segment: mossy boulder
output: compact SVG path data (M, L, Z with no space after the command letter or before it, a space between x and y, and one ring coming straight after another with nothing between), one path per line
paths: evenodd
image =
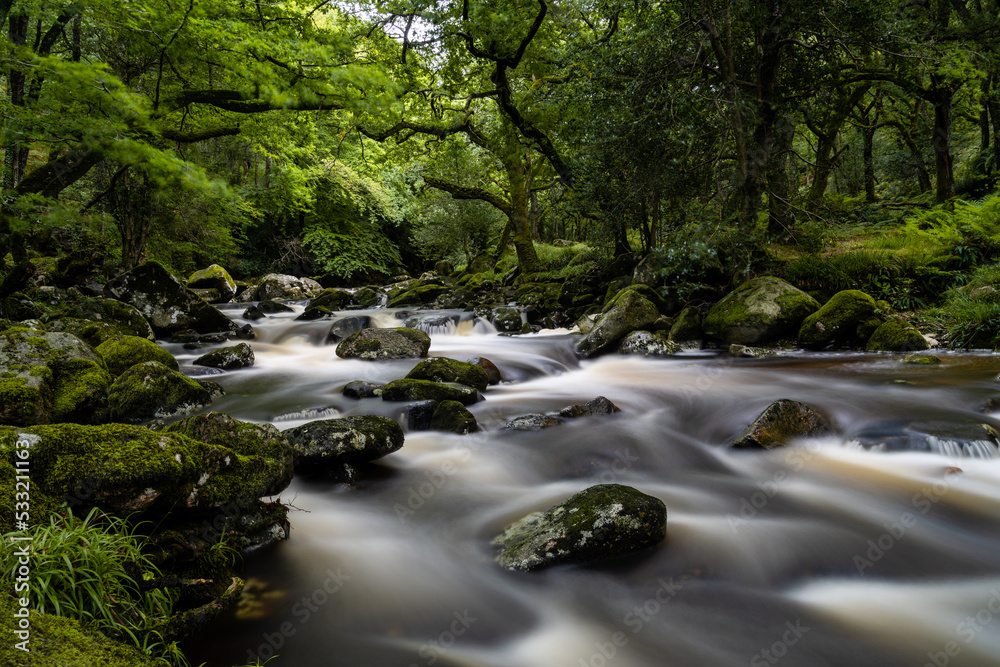
M233 370L253 366L255 362L254 351L248 343L240 343L236 345L217 349L199 357L192 362L195 365L216 368L224 370Z
M156 432L141 426L114 424L97 426L59 424L32 427L18 431L0 431L0 454L10 461L18 439L31 439L31 465L32 487L53 498L67 501L85 510L93 506L122 518L136 512L159 516L193 510L207 510L228 504L245 505L255 503L258 497L279 492L287 482L287 474L272 450L241 455L231 446L201 442L177 433Z
M701 349L703 342L703 337L700 311L695 307L686 307L679 313L669 331L668 337L669 341L679 346L680 350L696 350Z
M833 432L833 427L828 417L811 407L791 399L781 399L768 406L732 443L730 447L744 449L771 449L787 445L792 439L822 436Z
M355 291L352 295L350 307L348 308L365 309L377 308L386 296L385 292L373 287L365 287Z
M870 352L911 352L925 350L930 348L929 343L912 324L900 318L892 318L881 325L873 332L867 343L866 350Z
M502 373L498 367L490 360L486 358L478 356L476 356L467 360L468 363L474 364L480 366L487 373L488 385L494 385L498 384L502 381L503 377Z
M15 613L20 609L16 600L6 593L0 593L0 630L5 640L0 646L0 664L21 667L93 667L97 665L104 667L159 667L164 664L162 660L157 660L133 647L114 641L95 629L88 628L78 621L61 616L41 613L35 610L28 612L27 620L30 626L30 635L26 645L29 651L21 651L14 646L20 639L16 633L19 628Z
M675 355L682 350L682 346L660 334L641 330L629 333L621 342L618 352L624 355L634 355L655 358L661 358Z
M673 314L677 309L677 305L673 298L666 297L655 289L643 284L628 284L612 296L606 299L601 312L607 312L610 308L614 307L617 301L629 295L639 295L654 304L654 305L661 314Z
M250 287L238 295L237 302L244 302L272 300L290 300L299 301L313 298L323 291L322 286L315 280L282 274L266 274L259 283Z
M296 472L318 473L327 472L336 472L344 466L376 460L400 449L404 442L404 435L400 426L393 419L372 415L365 415L334 419L318 420L283 432L293 447L294 464Z
M232 321L218 310L196 295L157 262L148 262L115 278L104 287L106 296L131 304L146 318L157 336L167 336L186 329L192 329L200 333L225 332L235 333L236 328Z
M154 333L149 322L137 308L129 304L116 299L108 298L85 298L63 312L60 317L91 321L97 323L103 323L114 327L120 335L129 335L154 340ZM92 344L90 340L80 336Z
M496 562L510 571L532 571L563 564L587 564L648 549L662 542L666 536L666 507L662 501L630 487L616 484L604 484L591 487L544 511L531 514L510 525L492 543L497 552Z
M452 289L446 285L424 281L418 281L404 291L392 297L388 300L387 307L394 308L408 306L416 306L429 304Z
M48 321L45 325L46 330L72 334L94 348L107 341L126 335L121 329L110 323L65 317ZM150 337L144 339L152 341L153 337L150 329Z
M344 310L352 303L352 294L346 290L331 288L327 288L311 300L306 309L307 313L310 309L323 307L328 311L339 311Z
M430 336L426 333L417 329L406 327L399 328L370 328L364 329L346 338L337 345L336 354L343 358L353 358L365 360L378 360L426 357L431 343Z
M820 350L835 344L853 345L857 342L855 336L859 326L874 314L876 307L875 299L860 290L845 290L837 293L832 297L818 310L805 318L798 332L798 342L801 347L811 350Z
M236 460L230 470L234 474L241 474L245 480L246 492L245 497L255 499L260 497L276 495L286 488L292 479L294 471L292 445L284 434L271 424L240 421L220 412L209 413L191 416L165 426L161 431L180 434L201 442L230 448L243 458ZM254 467L239 468L252 462Z
M500 307L493 310L491 321L495 328L502 333L518 333L522 331L524 324L519 310L509 307Z
M728 344L754 345L771 343L797 331L804 319L819 309L820 305L814 298L784 281L774 277L759 277L746 282L715 304L704 317L702 327L705 334Z
M236 283L226 269L217 264L213 264L206 268L193 273L187 280L187 286L192 289L201 290L214 290L218 292L220 301L228 302L235 296L237 288Z
M443 357L431 357L419 362L404 378L408 379L427 380L438 382L455 382L471 387L479 391L485 391L489 383L489 378L486 370L477 364L459 361Z
M382 390L382 399L388 401L424 401L428 400L443 401L453 400L468 406L478 401L478 392L473 388L463 385L444 384L444 383L418 379L400 379L388 383Z
M106 364L109 371L116 376L120 375L135 364L150 361L156 361L175 371L179 369L176 359L167 351L155 343L146 339L133 336L125 336L107 341L98 346L96 350Z
M463 435L476 432L480 430L474 415L463 406L462 402L446 400L439 403L434 410L429 425L430 430L444 431Z
M108 400L111 416L114 420L131 423L147 421L156 418L165 418L185 414L209 405L212 399L209 391L196 381L156 361L148 361L132 366L117 378L108 390Z
M49 423L53 421L79 421L85 423L99 423L107 417L107 406L105 397L112 380L101 357L85 343L71 334L60 332L44 332L22 328L10 328L0 334L0 424L20 426Z
M585 358L593 357L605 352L611 351L631 332L647 329L661 316L656 306L634 286L629 286L612 299L607 309L597 318L591 331L575 344L576 353Z

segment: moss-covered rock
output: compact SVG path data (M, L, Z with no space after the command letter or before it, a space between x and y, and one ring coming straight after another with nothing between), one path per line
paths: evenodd
M492 314L492 323L497 330L502 333L517 333L521 332L524 324L520 313L517 309L508 307L495 308Z
M911 352L930 349L929 343L912 324L900 318L891 318L876 329L869 339L866 348L870 352Z
M777 356L777 352L772 349L734 344L729 346L728 352L732 357L741 358L753 358L758 359L771 358Z
M19 650L16 645L21 640L15 632L20 629L15 613L20 609L15 599L4 593L0 593L0 632L5 639L0 645L0 664L21 667L93 667L97 665L104 667L160 667L163 663L136 649L117 642L75 620L31 610L26 619L30 629L25 644L26 651Z
M753 345L770 343L797 331L804 319L819 309L820 305L814 298L784 281L774 277L761 277L748 281L727 295L712 307L703 320L703 331L708 335L727 344Z
M378 360L426 357L431 342L428 334L417 329L402 327L400 328L372 328L364 329L348 337L339 343L336 349L337 355L343 358L355 358L365 360Z
M605 301L602 312L606 312L615 306L617 301L629 295L637 295L642 297L651 302L661 314L667 315L675 313L678 307L673 298L666 297L658 291L644 284L629 284Z
M383 389L386 383L359 380L349 382L343 389L342 393L345 397L357 399L380 397Z
M258 497L280 491L288 481L283 460L277 460L272 449L250 454L240 454L231 446L204 443L177 433L154 432L144 427L121 424L94 425L59 424L32 427L18 431L0 431L0 455L12 462L18 439L30 439L32 489L83 508L95 507L122 518L132 513L147 513L158 516L190 510L212 509L230 503L239 505L255 503Z
M616 414L621 412L620 408L610 400L603 396L599 396L585 403L572 405L562 409L557 413L560 417L568 419L578 418L590 416L598 416Z
M912 353L907 355L899 361L902 363L917 365L936 365L942 363L941 359L937 356L925 354Z
M266 274L259 283L250 287L238 295L237 302L244 302L272 300L290 300L299 301L313 298L324 290L315 280L282 274Z
M46 330L62 332L72 334L94 348L107 341L126 335L121 329L110 323L64 317L48 321L45 325ZM150 328L150 337L146 340L152 340L152 332Z
M409 379L428 380L436 382L456 382L473 388L479 391L485 391L489 383L489 379L486 370L477 364L459 361L443 357L430 357L418 363L405 377Z
M385 292L373 287L365 287L355 291L352 295L350 308L363 309L370 309L378 307L386 296Z
M418 281L408 289L390 298L387 304L388 307L392 308L423 305L429 304L439 297L450 291L451 288L442 284L437 284L424 281Z
M666 507L661 500L624 485L606 484L591 487L544 511L531 514L510 525L493 542L497 563L511 571L531 571L562 564L585 564L648 549L662 542L666 535Z
M103 361L92 348L71 334L60 332L44 332L21 328L10 328L0 334L0 424L23 426L48 423L52 421L81 421L85 423L97 423L105 419L107 413L105 395L112 380Z
M670 340L660 334L647 331L641 330L629 333L621 342L618 352L624 355L634 355L655 358L661 358L674 355L682 351L682 347L677 343Z
M479 356L476 356L466 360L470 363L480 366L487 373L488 385L494 385L498 384L502 381L503 377L502 373L498 367L490 360Z
M196 295L157 262L149 262L115 278L104 287L106 296L131 304L146 318L157 335L164 336L187 329L192 329L200 333L223 332L235 333L236 327L226 316Z
M478 401L478 392L473 388L463 385L453 385L421 379L400 379L388 383L382 390L382 399L388 401L424 401L428 400L443 401L455 400L467 406Z
M176 359L167 351L155 343L146 339L133 336L125 336L107 341L98 346L96 351L104 361L108 369L113 375L118 376L135 364L150 361L156 361L175 371L179 369Z
M479 431L479 426L474 416L458 401L445 400L439 403L434 410L429 425L430 430L451 432L463 435Z
M694 307L687 307L680 312L669 331L668 338L671 342L676 344L683 350L696 350L701 349L703 342L703 336L701 322L702 318L698 309Z
M581 357L588 358L613 350L629 333L648 328L660 317L660 313L654 303L645 297L637 287L646 286L629 286L612 299L607 309L597 318L591 331L582 339L576 343L575 350Z
M229 472L245 479L244 500L276 495L286 488L291 481L294 473L292 445L284 434L271 424L252 423L237 420L224 413L212 412L185 418L165 426L162 430L169 433L177 433L201 442L230 448L240 456L229 468Z
M345 290L329 288L324 290L314 298L310 302L302 314L296 319L309 321L331 317L335 311L346 310L352 301L352 294Z
M211 404L211 397L208 391L199 383L156 361L150 361L134 365L119 376L108 390L108 400L111 416L115 420L133 423L185 414Z
M237 287L235 282L229 273L222 267L217 264L213 264L206 268L193 273L187 280L187 286L192 289L206 289L218 291L220 301L228 302L235 296Z
M859 326L874 314L876 306L875 299L860 290L845 290L837 293L818 310L805 318L798 332L798 344L806 349L819 350L835 344L851 345L858 342L854 337Z
M366 415L336 419L318 420L289 430L284 433L292 445L296 472L318 473L325 472L337 472L342 466L376 460L400 449L405 441L402 429L394 420L382 416Z
M502 425L500 430L507 431L538 431L563 424L563 420L553 416L539 413L531 413L517 416L509 420Z
M781 399L768 406L733 442L730 447L745 449L771 449L786 445L795 438L816 437L831 433L833 429L831 422L827 417L813 408L796 401L788 399Z
M192 362L195 365L217 368L225 370L236 370L241 368L253 366L255 362L254 351L248 343L239 343L238 345L221 348L208 353L199 357Z
M115 299L107 298L86 298L81 300L61 314L60 318L72 318L107 324L113 326L120 335L128 335L146 338L150 340L154 340L154 333L148 321L136 307ZM82 336L89 344L91 341Z

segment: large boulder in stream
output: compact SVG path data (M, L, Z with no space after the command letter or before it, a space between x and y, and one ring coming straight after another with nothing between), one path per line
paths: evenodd
M255 355L250 345L246 343L239 344L218 349L201 356L191 362L195 365L215 368L225 370L236 370L241 368L253 366L255 362Z
M237 287L234 280L226 269L215 263L206 268L195 272L187 279L187 286L192 289L203 290L215 290L219 295L219 300L223 302L231 301L236 293Z
M486 370L479 365L472 363L459 361L443 357L430 357L418 363L405 377L409 379L427 380L435 382L455 382L471 387L479 391L485 391L489 383L489 377Z
M818 310L805 318L798 332L798 344L808 350L820 350L835 344L854 345L859 325L869 319L875 311L876 307L875 299L860 290L845 290L837 293Z
M661 500L624 485L606 484L591 487L544 511L531 514L511 524L492 543L497 552L496 561L504 568L514 571L531 571L562 564L586 564L643 550L661 543L666 535L666 507Z
M59 332L47 332L17 327L12 327L0 333L0 424L19 426L66 421L86 423L101 423L107 415L107 404L105 396L112 381L103 360L91 347L71 334Z
M322 286L315 280L282 274L266 274L258 284L246 290L237 297L237 302L245 302L271 300L292 300L299 301L313 298L323 291Z
M295 471L301 473L338 472L344 466L376 460L400 449L405 441L401 427L393 420L382 416L365 415L333 419L318 420L283 432L293 447Z
M111 416L114 420L131 423L143 422L156 418L167 418L188 413L209 405L212 399L209 391L196 381L156 361L149 361L134 365L119 376L108 390L108 400Z
M459 384L448 384L426 380L404 378L390 382L383 387L381 396L384 401L457 401L465 405L470 405L478 401L479 397L478 392L473 388Z
M444 431L464 435L479 431L479 426L474 416L460 401L446 400L439 403L434 410L429 425L429 430Z
M189 329L202 333L225 332L235 333L236 328L231 320L184 285L157 262L148 262L113 279L104 288L106 295L132 305L148 320L157 336L167 337L176 332Z
M64 312L59 317L77 320L84 320L94 323L98 323L112 327L120 335L130 335L154 340L154 333L148 321L138 309L134 306L116 299L106 298L83 298ZM106 340L108 336L102 336L99 342L95 343L83 336L78 336L94 346ZM77 333L69 329L61 329L73 333ZM49 330L53 330L53 326L49 326Z
M633 331L647 329L660 317L660 313L653 301L643 295L638 286L629 286L622 290L609 302L604 311L597 319L589 333L576 343L575 350L581 357L588 358L613 350L621 340Z
M754 345L771 343L797 331L803 320L820 308L820 304L811 296L784 281L774 277L759 277L746 282L715 304L704 317L702 326L705 334L728 344Z
M349 291L333 288L327 288L314 298L310 302L301 315L295 319L309 321L331 317L335 311L345 310L352 303L352 295Z
M790 441L799 438L824 436L833 432L833 426L828 417L811 407L791 399L780 399L769 406L732 442L731 447L742 449L771 449L787 445Z
M372 328L364 329L346 338L337 345L336 354L343 358L353 358L365 360L381 360L426 357L431 343L429 334L419 330L407 327L399 328Z
M680 345L657 333L642 330L631 332L623 339L618 351L623 355L631 355L658 358L673 356L682 350Z

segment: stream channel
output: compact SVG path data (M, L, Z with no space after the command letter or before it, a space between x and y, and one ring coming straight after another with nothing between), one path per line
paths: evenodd
M272 666L416 667L713 667L777 665L785 667L996 667L1000 662L1000 459L984 424L1000 427L1000 422L977 409L1000 392L1000 354L940 352L941 365L902 365L899 355L786 352L771 360L737 359L711 352L685 353L664 360L610 355L581 362L572 350L578 336L565 331L505 337L468 313L426 311L432 356L489 358L506 378L470 408L483 431L469 435L408 431L403 449L384 458L355 486L297 477L279 498L292 506L290 539L244 556L245 600L185 646L192 663L220 667L259 660ZM387 382L404 376L417 360L374 362L340 359L325 341L331 321L295 322L296 312L255 322L254 367L210 377L227 391L210 409L286 429L320 418L379 413L402 420L403 404L374 399L350 400L340 394L346 382L361 379ZM627 484L667 504L667 540L650 551L598 565L558 567L532 574L506 572L493 562L489 541L509 523L601 482ZM793 398L825 411L837 425L837 435L757 452L729 450L727 444L772 401ZM538 432L500 431L503 422L520 414L555 411L603 395L622 408L618 415L582 418ZM371 316L378 326L401 326L394 310L343 312ZM189 373L196 353L166 344ZM245 304L224 311L239 324Z

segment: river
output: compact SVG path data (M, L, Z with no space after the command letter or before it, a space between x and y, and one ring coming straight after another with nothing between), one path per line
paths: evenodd
M403 449L383 459L355 487L298 477L279 498L293 506L291 539L244 557L247 591L239 608L216 622L185 647L193 663L219 667L257 660L272 666L416 667L714 667L775 665L813 667L995 666L1000 664L1000 467L995 444L981 424L1000 425L976 409L999 391L1000 356L987 353L939 353L942 365L907 365L890 355L790 352L765 361L694 352L658 360L611 355L580 362L567 332L498 337L489 325L451 311L452 324L424 325L433 334L430 354L462 359L480 355L493 361L507 378L470 409L485 431L468 436L408 431ZM228 391L211 409L288 429L316 418L370 413L400 417L402 405L374 399L350 400L339 391L356 378L386 382L403 376L417 361L367 362L340 359L324 341L331 322L295 322L297 312L256 322L255 367L211 377ZM597 483L626 483L667 504L667 541L650 551L601 565L556 568L533 574L507 573L492 562L489 541L509 523ZM761 453L729 450L725 445L773 400L794 398L827 412L838 426L838 435ZM615 416L581 418L540 432L499 432L502 422L519 414L553 411L597 397L608 397L623 410ZM399 326L394 310L362 311L382 326ZM168 344L185 368L196 354ZM226 312L242 325L241 309Z

